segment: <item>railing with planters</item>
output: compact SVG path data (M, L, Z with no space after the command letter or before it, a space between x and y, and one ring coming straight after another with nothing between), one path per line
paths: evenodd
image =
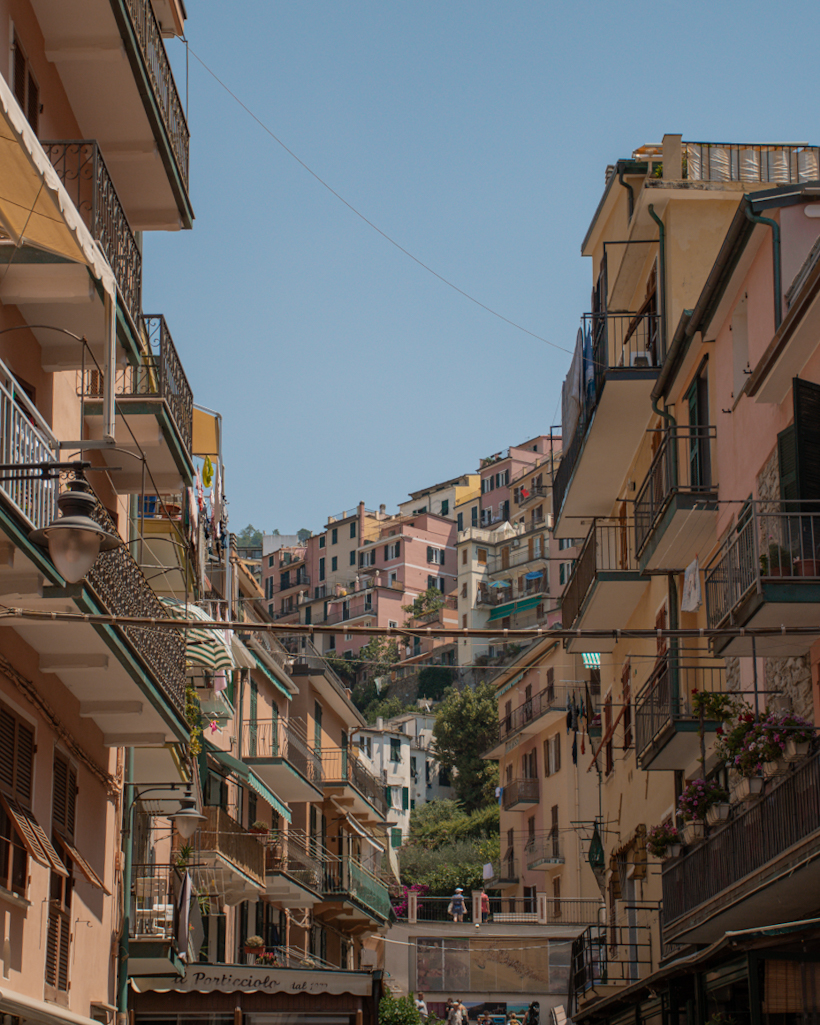
M170 141L171 147L182 180L187 190L189 175L189 132L181 100L175 82L162 37L161 29L150 0L124 0L135 34L159 110Z
M753 503L747 516L730 536L707 568L705 575L706 602L709 627L716 627L739 606L744 599L754 591L762 593L764 584L772 581L812 579L816 583L820 578L820 514L816 511L818 503L784 502Z
M703 425L670 428L663 432L663 438L640 488L635 503L635 549L640 552L648 540L658 520L671 498L677 493L711 498L717 489L712 480L712 467L717 464L715 458L716 428Z
M303 726L283 719L266 720L247 721L242 724L242 757L268 759L280 758L292 765L301 775L318 786L323 782L322 759L309 747Z
M817 799L820 788L820 750L785 775L768 783L769 789L757 802L749 804L682 858L668 862L663 871L663 908L667 925L689 914L697 907L715 898L725 890L775 860L786 850L820 830L820 804Z
M102 603L106 611L114 615L133 616L160 620L169 618L167 611L147 581L142 571L125 546L121 546L101 554L87 575L87 582ZM180 630L131 626L113 626L114 630L121 632L154 676L165 696L180 713L185 714L185 642ZM101 526L111 533L117 534L113 521L99 501L91 517Z
M694 722L699 719L696 694L708 693L720 696L725 690L725 669L721 667L686 664L669 653L656 666L647 682L635 697L635 724L636 756L640 762L654 741L669 724L679 721Z
M20 389L8 368L0 360L0 462L12 465L51 462L58 458L59 442L40 413L25 393ZM57 516L58 481L34 477L30 480L0 480L0 490L31 528L44 528Z

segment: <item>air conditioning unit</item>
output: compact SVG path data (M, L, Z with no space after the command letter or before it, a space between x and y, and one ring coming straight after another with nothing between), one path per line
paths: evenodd
M635 368L649 368L653 366L653 360L650 352L643 350L638 350L630 354L630 367Z

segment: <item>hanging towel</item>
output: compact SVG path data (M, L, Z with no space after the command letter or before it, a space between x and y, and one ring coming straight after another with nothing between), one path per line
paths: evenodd
M577 736L577 732L574 736L572 747L572 756L573 764L577 765L578 745Z

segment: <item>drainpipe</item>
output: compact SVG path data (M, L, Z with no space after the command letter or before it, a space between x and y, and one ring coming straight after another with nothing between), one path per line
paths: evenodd
M680 697L679 660L679 641L678 637L671 637L670 642L670 693L671 699L670 718L681 712ZM674 574L669 573L668 580L669 624L671 631L679 629L679 616L677 590Z
M133 795L134 747L126 747L125 756L122 816L123 822L123 874L122 879L123 901L123 910L119 948L117 988L117 1025L126 1025L128 1017L128 977L132 875L134 804Z
M744 209L745 215L750 222L770 226L772 230L773 264L774 290L774 309L775 331L779 329L782 318L781 258L780 235L779 225L776 220L754 214L747 199Z
M661 218L656 213L651 202L648 206L648 212L658 226L659 234L659 253L661 296L661 334L663 358L660 363L665 363L667 336L666 258L665 239L665 227ZM677 451L677 444L674 440L670 447L671 467L671 479L676 487L678 482ZM660 409L657 403L657 399L652 397L652 410L666 420L673 430L677 425L674 416L665 409Z
M625 172L622 161L617 164L618 169L617 172L619 183L628 190L628 220L631 220L634 208L634 191L632 187L629 183L625 182L623 176Z

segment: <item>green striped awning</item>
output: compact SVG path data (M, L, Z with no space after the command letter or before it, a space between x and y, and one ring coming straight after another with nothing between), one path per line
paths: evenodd
M208 755L215 759L244 785L248 786L253 790L290 823L291 819L291 812L281 800L259 777L250 766L226 752L217 748L205 738L204 749Z
M287 807L263 781L251 769L247 781L249 786L290 824L292 820L290 811Z
M545 595L541 594L530 597L516 600L497 606L492 609L489 617L489 621L493 621L507 616L534 608L540 603L545 600Z
M186 666L190 668L196 666L215 672L224 670L229 671L235 668L235 662L229 642L225 640L224 632L212 618L196 606L165 597L159 599L174 617L199 620L205 623L213 624L214 629L204 627L190 627L183 629L186 642Z

